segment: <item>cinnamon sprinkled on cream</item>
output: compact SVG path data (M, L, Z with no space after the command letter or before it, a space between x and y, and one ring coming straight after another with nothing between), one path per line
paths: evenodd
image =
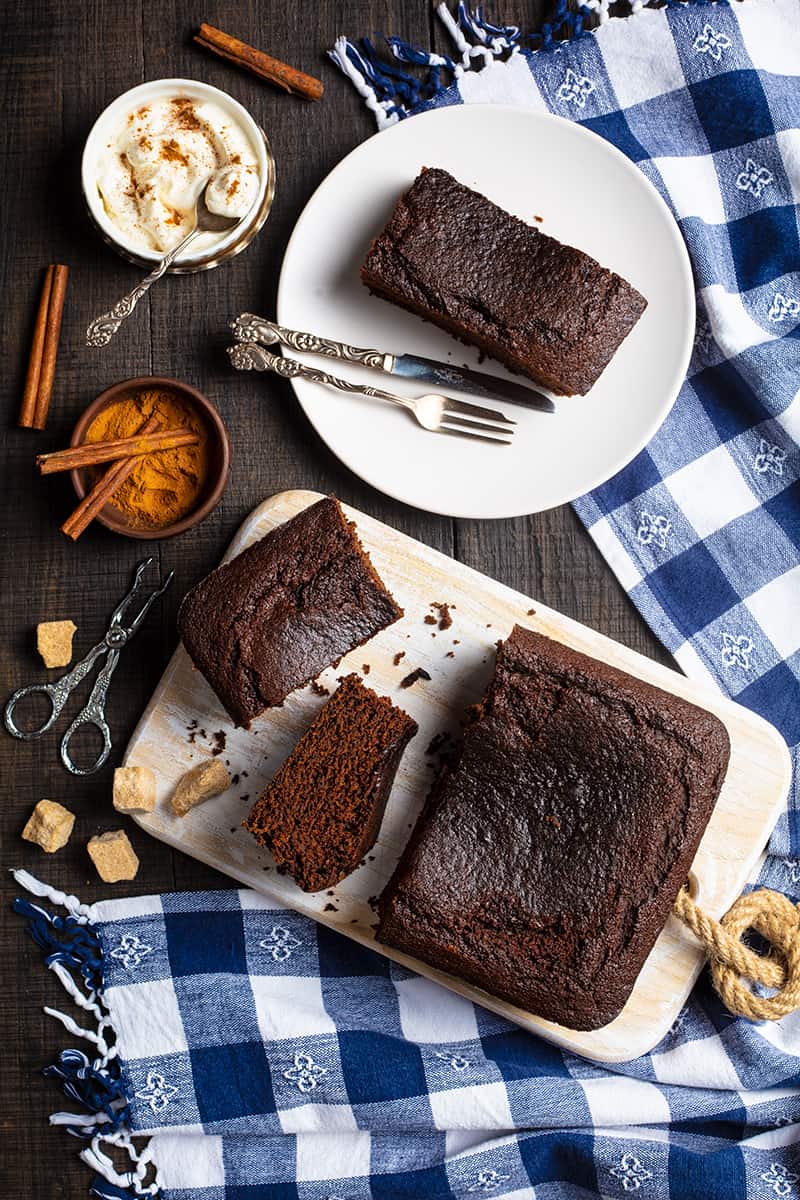
M171 96L145 104L127 114L116 136L110 138L97 166L97 185L109 218L128 242L144 250L165 252L189 233L199 191L206 182L205 201L211 212L240 219L250 211L259 189L259 170L255 151L245 130L221 106L212 101L197 100L187 96ZM196 245L212 243L221 234L202 234Z

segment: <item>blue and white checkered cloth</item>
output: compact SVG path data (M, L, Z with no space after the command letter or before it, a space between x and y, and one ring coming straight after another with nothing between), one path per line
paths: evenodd
M61 1081L80 1113L56 1113L53 1121L93 1140L82 1156L99 1172L93 1191L104 1198L147 1194L143 1181L152 1159L164 1200L368 1200L489 1196L521 1200L638 1195L651 1200L727 1200L800 1194L800 1078L792 1042L800 1030L800 1013L775 1025L754 1026L729 1017L711 991L701 986L656 1051L609 1071L557 1049L437 985L249 889L105 901L86 908L19 872L21 885L69 909L58 918L28 899L16 903L64 984L97 1019L91 1055L69 1049L48 1072ZM116 1174L108 1154L109 1143L130 1147L130 1133L154 1135L129 1173ZM62 1014L73 1035L81 1030Z
M62 1014L69 1031L89 1038L92 1052L66 1051L52 1071L84 1115L56 1114L55 1121L92 1139L83 1155L98 1172L94 1191L104 1197L153 1194L147 1164L153 1160L164 1200L363 1200L491 1196L519 1200L634 1196L646 1200L800 1199L800 1013L760 1026L730 1017L704 980L660 1046L646 1057L603 1069L560 1050L251 891L231 891L104 902L87 908L21 874L21 884L69 910L56 918L38 904L18 902L57 975L90 1017L88 1030ZM428 55L393 39L394 66L383 64L369 43L338 42L335 54L383 125L435 104L509 100L571 116L616 144L636 161L672 207L690 247L698 289L698 330L691 372L672 413L649 447L621 474L577 505L577 510L633 600L688 674L707 677L776 724L793 748L800 740L800 336L800 24L797 0L676 5L601 24L597 34L581 36L587 10L607 16L608 0L591 0L576 18L559 13L528 50L518 29L495 27L462 7L456 20L442 13L456 44L456 57ZM776 832L761 881L800 898L800 832L797 793ZM117 1173L107 1151L116 1141L132 1153L133 1170ZM561 23L575 35L565 46L552 40ZM153 1134L144 1152L131 1146L131 1135ZM444 71L456 81L441 90Z

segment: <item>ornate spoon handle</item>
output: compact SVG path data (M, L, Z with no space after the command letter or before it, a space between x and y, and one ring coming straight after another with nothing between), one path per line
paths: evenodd
M390 373L394 364L394 356L374 349L364 349L314 335L289 329L251 313L244 313L229 324L238 341L248 343L256 342L266 345L279 343L301 352L314 353L383 370Z
M115 304L112 309L93 320L86 330L86 344L90 347L100 348L108 344L123 322L132 312L139 301L149 289L167 270L178 255L201 230L195 228L163 257L151 273L144 278L137 286Z
M234 367L239 370L271 371L287 379L302 378L314 382L327 385L345 392L383 400L407 408L413 408L413 402L394 394L366 385L357 384L301 363L294 359L272 354L261 346L254 343L240 342L227 350Z

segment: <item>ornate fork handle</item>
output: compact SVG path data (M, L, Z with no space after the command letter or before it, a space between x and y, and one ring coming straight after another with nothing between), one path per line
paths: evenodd
M132 312L139 301L154 283L163 276L178 255L200 230L194 229L162 258L153 271L125 296L117 302L111 310L92 321L86 332L86 343L88 347L100 348L108 344L123 322Z
M342 391L383 400L405 408L413 409L413 402L402 397L370 386L357 384L301 363L294 359L273 354L255 343L239 342L227 350L233 366L239 370L271 371L286 379L299 378L330 386Z
M394 356L377 350L360 348L307 333L288 329L251 313L244 313L229 324L237 340L246 343L256 342L266 345L280 343L298 351L320 354L343 361L358 363L370 367L392 372Z

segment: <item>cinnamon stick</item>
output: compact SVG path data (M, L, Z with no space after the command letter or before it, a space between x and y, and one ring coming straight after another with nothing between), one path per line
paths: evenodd
M33 424L42 365L42 359L53 278L55 268L51 263L46 270L35 325L18 424L21 428L33 428Z
M127 438L83 444L63 450L37 456L36 463L41 475L98 465L103 463L196 444L200 441L199 435L188 429L181 428L146 434L140 434Z
M134 469L138 459L131 457L114 463L91 490L87 494L75 510L61 526L61 532L73 542L77 540ZM160 417L152 415L139 432L139 437L158 431L163 423Z
M51 398L61 327L63 308L69 271L65 265L55 264L52 269L52 285L50 291L36 402L31 428L41 430L45 428Z
M283 89L288 92L309 100L319 100L323 93L322 82L212 26L202 22L199 32L194 37L195 42L216 55Z

